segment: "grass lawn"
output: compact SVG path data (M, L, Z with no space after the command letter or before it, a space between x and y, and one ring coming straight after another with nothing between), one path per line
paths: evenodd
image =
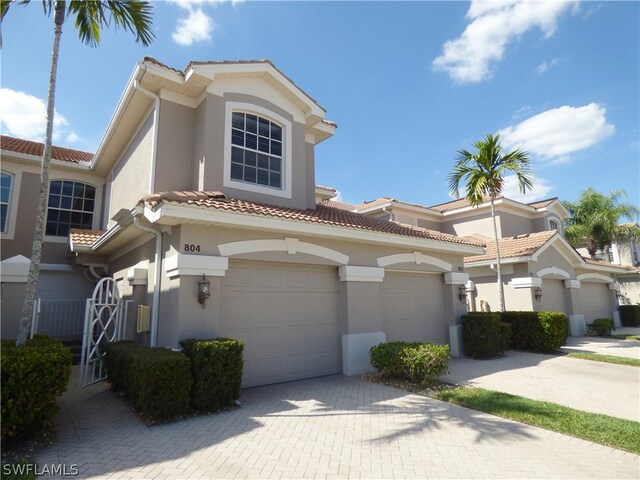
M566 355L569 357L588 360L615 364L631 366L640 367L640 359L616 356L607 355L582 352L573 352Z
M562 406L554 403L533 400L500 392L486 390L478 388L457 387L452 389L436 391L433 395L437 399L523 423L568 435L637 454L640 454L640 423L599 414L589 413Z
M610 337L618 339L629 340L640 340L640 335L618 334L620 335L610 335Z

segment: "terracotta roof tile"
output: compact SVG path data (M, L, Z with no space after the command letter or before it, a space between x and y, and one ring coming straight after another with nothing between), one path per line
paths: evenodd
M634 270L637 268L633 267L625 266L608 262L598 260L587 257L582 256L582 258L585 262L589 264L616 268L628 270Z
M512 237L507 237L499 239L500 253L501 259L529 256L533 254L553 237L558 231L552 230L550 231L538 232L529 234L519 235ZM487 237L483 237L475 234L473 237L477 241L486 240L486 254L468 257L465 257L465 263L470 263L482 261L493 260L496 258L496 252L494 240Z
M154 210L162 203L172 203L192 205L198 207L251 215L285 219L303 222L390 234L467 245L484 246L477 242L438 232L431 231L418 227L400 225L396 223L377 219L364 215L320 204L314 209L301 210L276 206L236 199L229 199L220 192L194 191L173 191L149 195L140 200L139 205L143 204Z
M358 210L363 210L390 203L394 203L398 204L405 205L422 208L427 210L431 210L431 208L420 204L403 201L390 197L380 197L380 198L373 200L360 203L357 207ZM432 212L436 214L438 212Z
M337 193L336 189L332 187L325 186L316 184L315 187L315 188L328 191L328 192Z
M558 200L558 197L555 197L531 203L527 204L535 209L545 207L549 205L555 201Z
M356 211L357 206L350 204L333 200L326 200L322 202L322 205L329 207L353 212Z
M458 199L440 204L434 205L427 208L429 208L436 211L445 212L471 206L470 202L467 198L463 197L463 198ZM501 196L497 197L496 196L496 200L503 198L505 198ZM485 197L484 201L489 201L489 197Z
M71 229L69 235L70 239L70 243L75 246L89 246L93 244L104 232L97 230L93 230Z
M0 149L7 151L19 153L41 157L45 148L43 143L16 138L4 135L0 135ZM92 153L56 146L52 146L52 159L64 161L77 164L89 163L93 157Z

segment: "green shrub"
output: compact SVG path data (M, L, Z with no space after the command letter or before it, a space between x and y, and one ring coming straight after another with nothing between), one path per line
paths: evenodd
M371 363L374 368L380 372L397 378L410 380L417 383L426 383L448 372L449 346L445 345L430 344L421 342L391 342L380 344L371 348L370 353Z
M482 359L493 358L500 355L505 350L502 345L506 342L503 339L503 331L507 331L502 326L499 315L494 313L470 313L462 316L463 334L463 342L465 355L477 359Z
M501 350L502 352L506 351L510 349L512 332L512 325L506 322L501 322Z
M189 394L192 383L190 360L182 353L163 348L153 348L138 346L129 342L118 342L108 346L106 356L108 377L114 389L123 391L131 405L146 420L150 422L163 421L180 417L191 412Z
M614 328L614 323L612 319L606 318L599 318L593 320L591 324L587 324L588 332L600 336L608 336Z
M191 391L191 397L194 408L200 411L206 412L213 411L232 406L239 397L243 370L243 354L244 344L240 340L221 338L215 339L189 339L179 342L191 362L191 369L194 381Z
M640 305L622 305L619 307L621 322L622 326L627 327L640 327Z
M568 334L568 320L566 314L559 312L512 312L500 312L499 314L503 322L510 323L512 328L511 341L511 345L513 349L539 352L552 352L560 348L566 341Z
M107 372L107 378L111 384L112 390L117 391L126 392L127 388L126 382L128 378L127 373L129 362L134 357L125 353L132 348L139 348L139 346L131 341L122 341L107 344L106 351L105 361Z
M70 350L59 341L43 336L35 336L33 340L28 340L24 347L16 348L14 340L3 340L0 351L1 361L0 365L1 375L1 436L3 441L31 438L39 434L51 426L57 411L56 398L66 390L70 376L72 359Z

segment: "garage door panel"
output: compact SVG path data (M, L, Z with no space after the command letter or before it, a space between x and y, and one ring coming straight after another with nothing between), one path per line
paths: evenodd
M597 318L612 318L612 314L609 303L609 289L608 284L601 283L581 282L580 295L581 308L584 313L586 322L589 323Z
M339 372L338 299L338 277L336 268L302 265L271 264L254 262L232 262L228 271L222 285L222 310L221 327L223 335L238 338L245 342L245 368L243 379L243 386L253 386L311 377Z
M443 286L440 275L389 272L385 277L382 287L382 324L388 341L423 341L443 343L447 342Z

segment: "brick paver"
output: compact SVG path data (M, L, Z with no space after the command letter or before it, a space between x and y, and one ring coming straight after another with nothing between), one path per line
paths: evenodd
M166 425L144 426L119 399L101 385L65 394L59 421L59 439L54 445L38 454L37 463L77 463L81 478L141 479L288 478L346 479L393 478L556 478L560 479L595 478L637 479L640 475L640 457L627 453L383 386L341 376L322 378L244 390L241 407L215 415L192 418Z
M568 337L566 345L562 347L563 351L568 353L573 352L584 352L640 359L640 341L632 340L622 340L610 338L590 337ZM622 333L623 330L629 331L629 334L640 335L640 328L628 328L624 329L620 328L613 333Z

